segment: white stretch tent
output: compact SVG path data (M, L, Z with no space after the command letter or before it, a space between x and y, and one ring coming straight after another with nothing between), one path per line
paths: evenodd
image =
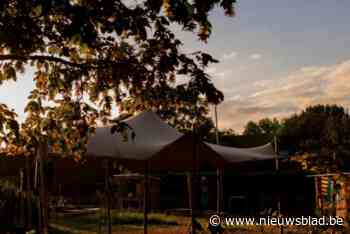
M220 155L229 163L236 163L248 161L267 160L273 159L276 157L271 143L268 143L262 146L250 148L239 148L223 146L215 144L208 143L204 143L207 145Z
M183 135L160 119L154 112L143 112L124 121L132 128L132 130L135 134L135 138L132 138L130 130L127 142L119 133L111 134L111 127L100 127L96 129L96 134L90 138L87 148L87 154L92 156L101 157L107 157L138 160L145 160L150 158L166 146L177 140Z
M125 141L119 133L112 134L110 130L112 127L98 127L95 135L91 137L87 147L87 152L88 156L118 158L122 159L141 160L146 160L151 158L167 146L172 144L176 144L177 140L184 136L184 135L163 121L153 112L143 112L124 121L132 128L132 131L136 134L133 140L130 133L127 141ZM273 159L275 156L271 143L259 147L249 148L239 148L223 146L209 143L203 143L206 145L220 156L228 163L236 163L248 161Z

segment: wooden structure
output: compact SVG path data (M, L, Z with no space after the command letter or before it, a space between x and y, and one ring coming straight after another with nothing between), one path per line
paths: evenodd
M327 215L338 216L347 219L349 218L350 198L350 174L346 173L342 174L323 174L314 176L316 196L316 201L315 206L318 211L321 215Z

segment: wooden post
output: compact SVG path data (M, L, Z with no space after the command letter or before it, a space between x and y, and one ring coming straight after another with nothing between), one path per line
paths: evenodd
M278 153L277 142L277 138L278 137L274 136L274 143L275 159L275 168L278 173L279 170L279 166Z
M218 168L216 172L217 186L217 205L216 203L217 210L217 214L221 213L220 212L220 206L221 190L220 175L220 171Z
M224 170L222 170L224 169L220 170L220 182L219 180L220 184L220 211L223 212L224 212L224 205L225 207L224 200L224 190L223 192L224 186L223 188L224 184Z
M318 183L317 176L315 176L314 179L315 196L315 210L320 208L319 205L319 196L318 187Z
M187 173L186 177L187 183L188 195L188 199L189 209L192 210L192 184L191 179L192 181L192 175L191 173Z
M275 159L275 166L277 178L278 180L280 179L279 177L278 179L280 170L279 165L278 151L277 142L277 138L278 137L274 136L274 143ZM277 208L278 216L282 215L281 214L281 196L280 191L278 191L278 195ZM281 225L280 228L280 234L283 234L284 230L283 225Z
M145 161L144 176L144 234L147 234L148 232L148 218L149 200L149 169L148 160Z
M20 170L20 182L19 191L20 196L19 203L19 223L24 226L26 225L26 221L25 206L26 201L25 197L24 184L24 170L22 167Z
M197 136L196 131L197 130L193 129L193 146L192 165L191 185L191 218L192 230L191 234L195 234L196 232L196 220L197 204L198 204L196 200L198 195L198 187L197 189L198 183L198 166L197 147Z
M217 213L218 215L223 207L223 189L222 176L222 172L221 170L217 168L216 174L217 178L217 205L216 203L217 209ZM214 106L215 122L215 126L216 144L218 145L220 144L219 139L218 120L217 105Z
M33 227L32 218L32 206L31 201L32 195L31 186L31 182L30 177L31 179L31 174L29 158L27 157L26 156L25 165L25 171L26 179L25 177L26 183L26 192L27 210L27 223L30 229L31 228Z
M109 179L110 174L109 169L109 160L105 160L105 188L106 192L107 210L107 220L108 230L108 234L112 234L112 230L111 215L111 195Z
M218 124L218 120L217 109L217 105L214 106L215 118L215 130L216 140L216 144L219 144L219 139Z
M48 193L46 185L45 174L45 162L47 161L48 157L48 152L46 142L41 142L39 143L38 154L40 170L39 177L40 175L40 185L39 192L40 200L41 220L40 234L48 234L48 229L49 223L48 214L49 210L48 203Z

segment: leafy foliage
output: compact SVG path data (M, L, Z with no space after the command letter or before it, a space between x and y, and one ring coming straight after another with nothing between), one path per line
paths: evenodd
M281 125L277 119L275 118L273 119L265 118L263 119L262 119L257 123L253 121L249 121L246 125L243 132L243 135L253 136L256 135L267 135L272 136L277 135L278 132L281 127Z
M295 159L300 162L305 169L320 172L331 172L340 171L346 169L349 161L350 149L350 115L343 109L345 108L335 105L318 105L309 107L299 114L296 114L285 120L281 133L282 145L287 145L295 150Z
M83 0L2 0L0 6L0 82L17 79L19 73L24 73L30 68L35 70L34 78L36 86L28 99L26 110L28 117L21 126L15 121L15 114L2 105L0 112L0 119L2 124L1 141L9 149L13 148L14 154L33 154L40 143L48 143L53 151L80 158L84 151L84 147L98 120L107 123L111 120L112 109L119 105L122 113L124 104L129 99L149 108L161 106L160 110L179 109L189 103L196 105L203 100L207 103L220 103L223 99L222 93L216 89L204 69L209 63L218 62L208 54L199 51L188 54L181 52L182 44L171 29L173 24L180 25L184 30L196 32L200 40L207 41L212 28L207 14L216 6L222 7L227 15L233 15L234 0L178 1L170 0L147 0L134 2L117 0L91 1ZM179 75L189 77L188 83L180 85L175 81Z

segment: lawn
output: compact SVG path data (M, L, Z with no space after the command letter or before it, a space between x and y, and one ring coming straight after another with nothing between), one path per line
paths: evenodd
M106 233L106 222L98 212L97 214L79 215L55 215L51 220L52 234L60 234L83 233L89 234L102 233ZM153 213L155 214L149 214L149 234L172 233L176 233L178 234L185 233L189 230L190 218L186 217L177 217ZM143 213L127 212L119 213L113 210L112 215L112 227L113 233L143 233Z
M106 224L101 217L101 214L78 215L55 215L51 220L51 234L93 234L106 233ZM161 214L149 214L149 234L188 234L190 230L190 218L182 216L172 216ZM113 210L112 215L112 227L113 233L130 234L139 234L143 233L143 213L127 212L119 213ZM268 234L276 234L280 233L279 227L270 227L266 226L262 227L252 226L239 226L227 229L224 233L231 234L251 234L255 233ZM284 227L284 233L293 234L308 234L311 229L308 227ZM202 217L199 221L205 230L207 226L207 219ZM319 230L315 233L323 234L330 233L329 231L323 231ZM201 234L209 234L209 231L202 231Z

